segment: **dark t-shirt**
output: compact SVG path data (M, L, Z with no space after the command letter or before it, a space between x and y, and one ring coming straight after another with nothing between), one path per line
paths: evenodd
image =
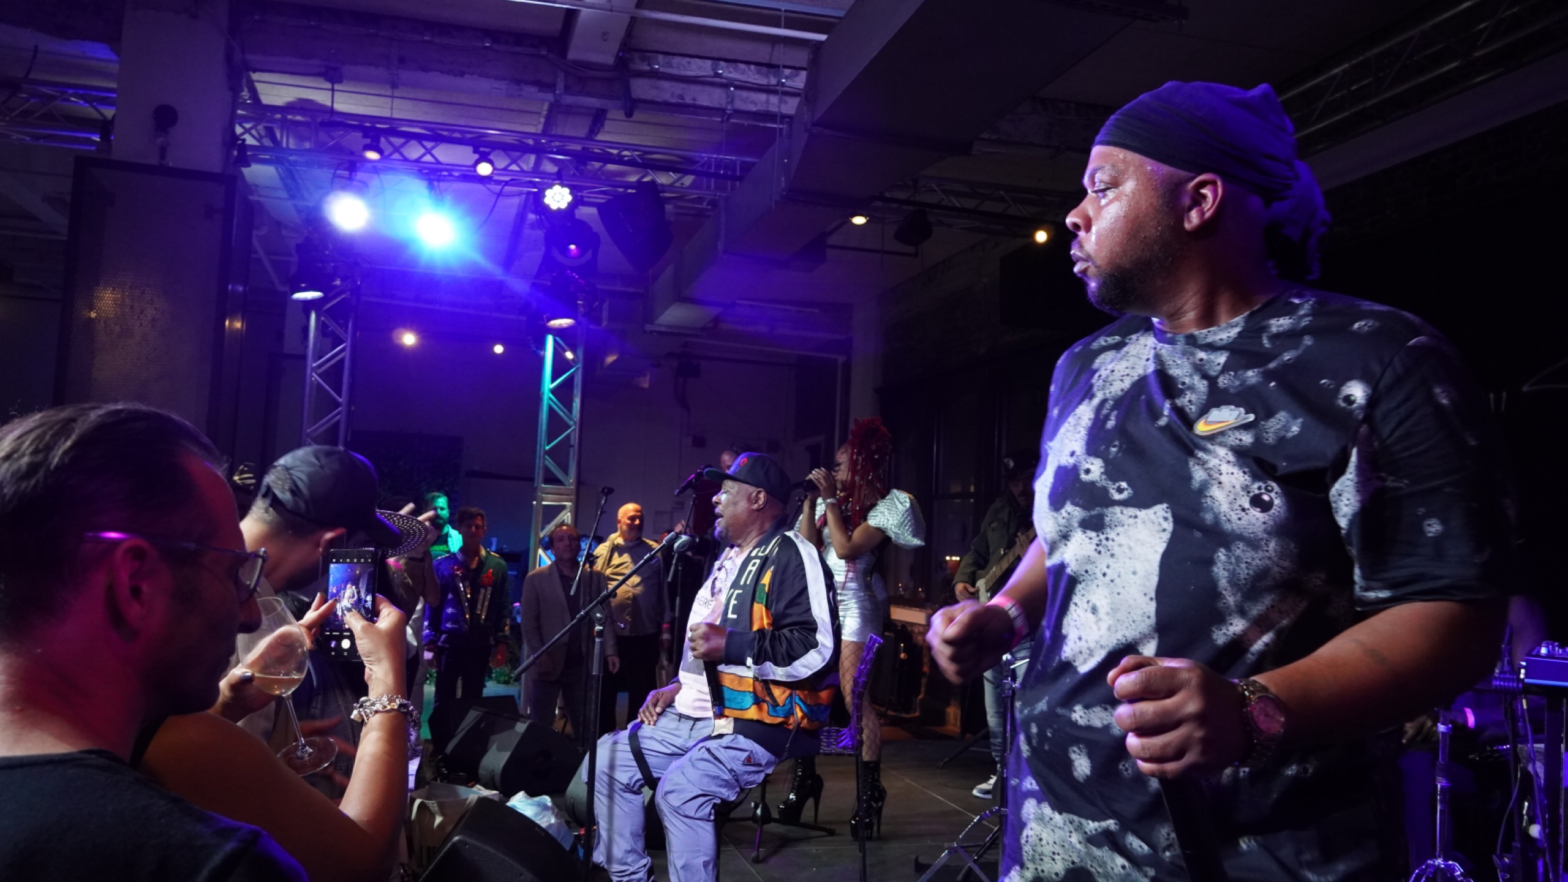
M1298 661L1371 612L1414 601L1479 599L1499 595L1510 577L1512 506L1487 404L1445 341L1417 319L1392 309L1337 295L1297 289L1219 327L1185 335L1164 334L1144 318L1126 316L1067 351L1056 368L1036 485L1035 522L1047 549L1048 609L1017 699L1022 749L1014 752L1008 861L1025 879L1056 878L1077 867L1096 880L1184 878L1157 784L1137 771L1111 715L1116 705L1105 676L1128 653L1197 659L1228 678L1246 677ZM1326 880L1392 878L1398 805L1389 789L1393 743L1382 737L1279 755L1257 771L1228 770L1210 789L1212 819L1234 877Z
M0 879L32 882L96 880L144 880L148 882L221 882L305 882L303 869L263 831L210 814L152 783L108 751L90 751L0 759Z

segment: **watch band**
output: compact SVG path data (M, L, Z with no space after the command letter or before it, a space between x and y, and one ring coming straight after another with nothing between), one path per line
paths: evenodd
M1242 715L1251 737L1251 745L1249 751L1236 765L1241 768L1256 769L1265 765L1274 757L1283 734L1283 706L1278 697L1265 684L1250 678L1234 681L1243 699ZM1270 710L1276 715L1277 727L1266 730L1260 723L1260 704L1271 705Z

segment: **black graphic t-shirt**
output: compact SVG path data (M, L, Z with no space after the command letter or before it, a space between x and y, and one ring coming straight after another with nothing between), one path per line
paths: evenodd
M1296 662L1368 614L1407 602L1487 598L1501 593L1509 578L1512 510L1506 473L1485 399L1441 336L1407 313L1338 295L1297 288L1221 326L1189 334L1165 334L1144 317L1126 316L1068 350L1056 367L1037 483L1034 522L1047 550L1049 602L1017 700L1019 737L1012 757L1007 879L1185 879L1156 782L1138 772L1111 717L1116 704L1105 676L1127 654L1195 659L1234 679ZM1383 799L1396 743L1375 739L1282 754L1257 771L1228 770L1210 791L1213 820L1234 878L1391 879L1390 804Z

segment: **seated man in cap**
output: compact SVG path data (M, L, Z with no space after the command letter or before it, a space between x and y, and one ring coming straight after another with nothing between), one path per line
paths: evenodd
M725 473L710 468L706 476L723 484L715 500L715 537L727 547L694 602L689 620L688 639L676 680L649 694L633 726L599 739L595 805L600 827L594 845L594 861L607 868L614 882L647 882L651 866L644 843L643 787L655 787L655 802L665 828L671 880L683 882L715 878L717 853L712 824L715 806L759 784L781 759L816 754L819 732L836 698L838 629L832 579L815 547L788 528L786 506L792 485L781 467L767 455L746 452Z
M1485 676L1499 645L1512 552L1509 484L1485 398L1444 339L1417 318L1383 306L1307 288L1327 216L1311 173L1296 157L1292 126L1271 90L1172 82L1119 110L1104 126L1088 159L1085 200L1068 215L1076 267L1094 304L1123 317L1068 350L1056 367L1033 506L1038 536L1004 589L984 605L970 599L936 613L930 628L933 656L952 679L977 676L1038 626L1016 702L1021 748L1010 757L1005 870L1010 879L1184 879L1221 864L1233 879L1403 879L1396 824L1383 818L1399 724Z
M239 630L254 630L261 619L254 598L258 559L243 549L232 493L215 466L220 457L203 435L178 417L137 405L96 403L37 412L0 428L0 794L0 878L11 880L304 880L304 872L266 833L201 810L134 772L128 761L140 730L166 715L196 712L213 704Z

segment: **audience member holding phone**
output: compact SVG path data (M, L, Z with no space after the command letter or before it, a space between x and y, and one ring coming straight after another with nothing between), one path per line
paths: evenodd
M406 803L409 720L406 710L405 614L386 597L376 596L374 622L352 611L341 614L362 659L369 699L395 711L368 714L355 747L340 739L339 752L355 758L340 804L335 804L277 758L276 747L235 724L274 706L274 696L258 688L244 664L236 664L223 681L220 698L209 713L170 717L153 731L138 768L161 785L207 810L266 830L316 880L382 880L390 873ZM351 531L399 553L422 553L433 537L426 527L376 510L377 480L371 463L343 448L305 447L282 456L267 472L259 495L240 527L248 549L269 548L260 593L298 593L317 578L323 560ZM337 611L337 604L320 596L299 622L313 636Z
M258 827L273 837L306 871L312 881L387 879L396 855L396 843L406 805L410 719L407 711L404 656L406 616L385 597L377 597L374 623L351 610L342 617L353 634L365 671L370 703L390 706L368 714L362 730L351 777L338 806L279 761L272 748L215 713L201 713L169 718L158 731L141 762L141 770L159 784L209 812ZM335 602L320 601L308 619L319 621L335 610Z

